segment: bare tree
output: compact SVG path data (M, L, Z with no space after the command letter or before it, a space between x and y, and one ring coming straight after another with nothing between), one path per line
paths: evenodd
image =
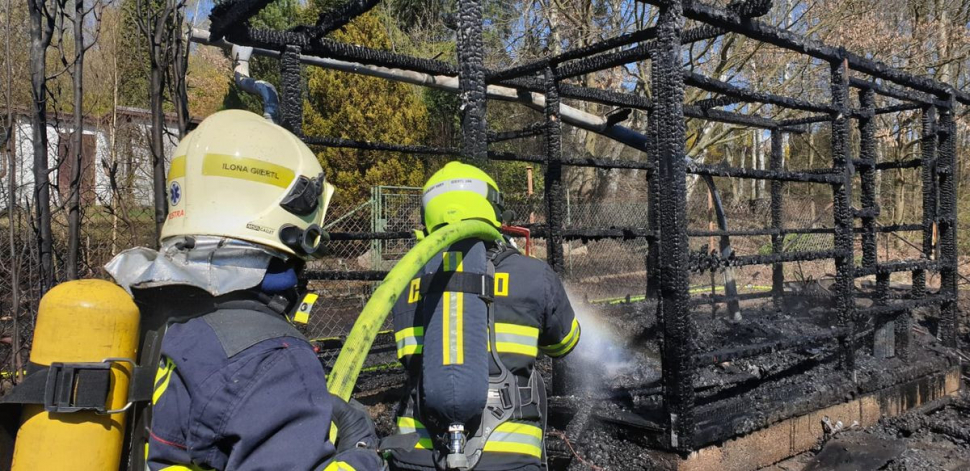
M47 83L47 53L58 17L63 15L65 0L27 0L29 16L31 94L33 102L31 113L34 185L34 201L36 213L34 224L37 237L40 265L39 281L41 294L52 287L55 279L53 264L53 245L51 225L50 186L50 170L48 156L47 111L48 90Z
M181 40L184 0L136 0L136 23L148 42L150 69L149 89L152 126L150 150L152 154L153 172L153 188L156 229L156 233L159 237L167 214L167 204L165 182L164 140L165 138L164 97L170 75L169 66L179 58L181 53L176 51L176 46L184 47L185 41Z
M75 0L73 22L73 31L75 51L73 66L74 127L72 137L72 152L68 158L71 159L69 193L67 206L68 212L68 251L66 257L65 277L70 280L77 279L79 266L81 226L81 199L84 165L85 165L83 140L84 128L84 92L83 83L85 54L97 41L100 30L100 1L94 0L89 8L85 9L84 0ZM85 27L85 18L92 13L94 18L95 35L91 43L85 43L84 33Z
M20 266L16 242L17 220L15 206L17 186L16 175L16 154L10 140L11 135L14 131L14 117L12 91L13 87L13 62L11 58L12 15L11 0L7 0L6 5L7 12L6 19L5 52L6 72L6 101L7 113L5 125L7 126L4 137L6 141L0 148L6 148L7 153L8 201L7 213L9 220L8 236L10 263L11 308L10 316L12 321L10 337L11 341L11 363L9 367L14 373L14 382L19 382L21 367L19 354L20 348L20 333L18 320L20 312Z

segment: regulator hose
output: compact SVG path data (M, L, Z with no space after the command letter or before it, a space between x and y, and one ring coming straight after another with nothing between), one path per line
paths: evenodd
M477 220L465 220L439 229L418 242L391 270L370 298L357 319L340 352L328 379L328 388L330 393L346 401L350 399L354 386L375 338L399 296L421 269L439 253L458 241L474 238L489 241L502 239L500 232L491 224Z

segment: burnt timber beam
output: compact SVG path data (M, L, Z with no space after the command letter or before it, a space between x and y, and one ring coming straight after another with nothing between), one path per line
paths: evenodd
M850 69L878 78L886 80L926 93L942 97L952 93L958 102L970 106L970 94L955 90L948 86L927 78L917 76L898 70L878 61L868 59L840 48L832 47L796 34L738 14L727 10L703 4L695 0L681 0L684 16L722 29L726 31L740 34L759 41L807 55L828 62L839 62L845 59ZM675 0L637 0L660 7L672 5Z

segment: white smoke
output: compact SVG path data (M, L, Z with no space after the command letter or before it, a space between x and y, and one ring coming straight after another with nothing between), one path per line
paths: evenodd
M618 330L607 321L599 316L590 305L583 302L581 298L570 293L569 297L578 321L581 326L581 337L579 343L570 356L575 356L575 360L583 365L582 369L593 368L599 370L588 374L584 374L584 380L591 380L599 382L596 377L609 377L619 375L630 369L633 363L633 358L626 346L627 341Z

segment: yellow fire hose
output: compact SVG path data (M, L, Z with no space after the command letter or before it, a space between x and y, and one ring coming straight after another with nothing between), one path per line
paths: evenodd
M377 334L383 326L387 316L401 293L420 270L437 254L458 241L473 238L485 240L498 240L502 236L495 227L482 221L474 220L467 220L454 224L450 224L437 230L420 241L398 262L375 291L363 309L347 338L339 354L328 380L328 389L334 395L348 401L367 355ZM331 437L336 436L332 429Z

